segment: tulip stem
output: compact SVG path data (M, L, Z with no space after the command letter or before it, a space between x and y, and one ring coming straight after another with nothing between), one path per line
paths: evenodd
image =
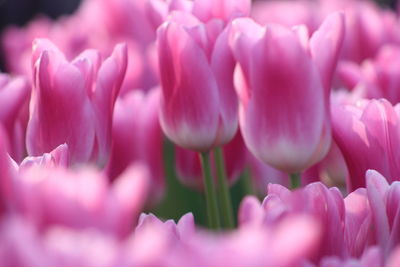
M300 178L300 174L298 173L291 173L290 176L290 180L291 188L294 189L299 188L300 186L300 182L301 182Z
M218 194L220 198L220 206L222 210L222 220L224 224L224 227L231 229L234 228L234 224L233 211L229 187L226 174L223 154L221 148L217 147L214 151L214 156L218 179L217 180L218 185L217 190L218 188Z
M219 229L220 227L219 215L217 201L216 193L213 181L211 174L210 161L210 157L209 152L204 152L206 153L201 153L201 163L203 171L203 179L205 191L207 208L208 218L208 223L210 228L215 229Z
M255 191L254 185L253 182L249 168L245 168L245 169L242 175L242 182L243 192L245 196L248 195L257 195Z

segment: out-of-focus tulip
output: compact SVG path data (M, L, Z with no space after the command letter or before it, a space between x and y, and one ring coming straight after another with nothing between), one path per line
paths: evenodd
M28 102L30 91L29 85L26 79L22 77L13 78L5 74L0 74L0 122L4 127L8 135L10 142L10 155L18 162L23 158L25 151L25 127L26 127L20 117L21 113L24 111L24 107Z
M9 198L9 193L3 193L5 192L9 192L10 182L9 184L11 173L9 172L13 171L11 164L11 162L8 157L7 152L9 148L9 144L8 137L5 133L3 129L3 127L0 123L0 188L1 192L0 197L0 219L2 214L6 209L8 204Z
M306 185L310 183L318 181L322 181L329 186L335 186L344 190L346 181L348 178L348 169L346 163L342 154L337 144L333 141L329 150L326 156L318 163L309 168L303 172L301 176L303 185Z
M35 20L31 22L23 29L12 26L6 29L2 34L2 49L4 50L6 70L12 73L15 73L29 77L31 74L30 62L32 41L36 38L48 38L50 30L52 24L50 20L44 17L40 17Z
M258 23L263 25L271 23L280 24L289 27L293 27L297 25L306 25L308 29L312 32L317 29L320 22L321 12L320 5L317 1L313 2L307 1L292 1L255 1L252 6L251 13L251 17Z
M351 199L347 207L354 208L346 212L344 200L340 192L337 188L328 188L319 182L310 184L303 188L295 191L291 191L283 186L274 184L270 184L268 190L268 195L261 205L255 197L247 197L242 203L239 212L239 222L240 228L270 227L285 218L296 215L311 216L321 227L321 243L318 249L318 252L312 260L316 262L327 256L336 256L343 259L349 256L348 241L353 247L355 243L365 241L364 235L356 233L352 236L347 237L346 220L353 224L361 222L364 217L364 213L357 210L356 209L359 204L356 198ZM363 227L364 230L369 229L370 223ZM354 217L345 217L349 212ZM351 251L355 251L352 246Z
M32 93L30 105L30 117L27 132L27 147L29 155L38 156L49 152L61 144L67 143L72 164L86 162L91 160L103 166L108 160L111 147L111 132L114 104L124 77L127 63L127 51L125 45L117 45L112 55L102 62L98 51L87 50L71 62L67 61L62 53L50 42L44 39L37 39L34 45L32 62L34 70L34 87Z
M255 157L249 152L247 150L247 162L249 170L251 181L257 193L261 196L265 196L267 193L268 184L271 183L276 184L280 184L284 186L289 186L289 175L286 173L272 167L260 160Z
M42 166L51 168L61 166L59 167L63 167L67 168L69 165L69 158L68 147L66 144L62 144L49 153L45 153L44 155L36 157L28 157L23 160L19 166L19 170L30 168L34 166Z
M400 183L396 181L389 185L386 179L379 172L372 170L368 170L366 174L366 185L368 198L371 209L372 217L374 224L374 228L376 242L381 248L383 252L383 258L385 259L395 247L400 244L400 226L399 222L400 216Z
M395 20L395 15L381 10L376 4L371 1L348 1L348 2L345 8L346 20L346 35L343 46L342 58L359 63L366 59L374 57L379 50L380 47L386 43L391 43L396 42L397 34L392 29L398 27L398 22ZM394 19L388 18L392 15ZM368 39L368 43L364 41ZM392 24L397 25L393 27Z
M372 266L377 267L381 267L386 266L382 264L381 256L382 252L378 247L372 246L359 258L352 258L342 259L338 257L332 256L334 257L327 257L323 258L318 266L321 267L367 267Z
M121 238L129 234L147 198L148 180L148 171L143 165L134 165L129 168L109 186L105 176L93 170L89 169L78 171L69 171L61 167L35 166L24 168L19 173L9 177L9 193L5 194L7 188L2 187L2 194L9 197L11 211L24 215L26 219L35 222L39 228L45 228L54 225L62 225L76 229L95 228Z
M265 222L270 223L280 219L289 214L293 214L301 213L315 216L321 224L323 228L321 244L319 251L318 258L329 255L335 255L341 257L347 256L347 252L344 235L345 231L344 225L345 217L345 208L343 198L340 192L337 188L328 188L321 183L312 183L302 189L292 192L282 186L270 184L268 191L268 195L264 200L263 205L265 212Z
M370 246L374 244L375 236L371 230L372 226L372 215L370 205L368 199L367 192L365 188L360 188L355 191L351 193L344 199L345 211L346 212L345 217L345 243L346 241L349 256L357 258L362 256L368 248Z
M169 266L191 266L196 267L207 266L214 267L227 265L236 267L253 266L280 266L284 267L297 266L308 266L304 263L314 256L320 243L320 225L312 217L299 215L293 215L285 218L274 226L266 227L241 228L241 229L221 235L213 236L209 233L204 233L200 232L196 235L183 242L168 258L170 262Z
M349 193L360 187L365 187L365 172L369 169L374 169L378 171L387 178L389 182L393 181L399 177L400 173L400 153L398 152L400 147L400 123L398 110L399 106L393 107L387 100L381 99L380 100L362 101L357 105L347 104L336 104L332 106L332 114L333 136L342 153L347 165L349 173L349 178L347 181L347 188Z
M194 17L189 14L175 12L173 17L158 29L158 47L159 63L162 91L160 115L160 123L165 134L175 143L185 148L200 151L209 151L212 147L225 144L232 139L237 129L237 98L234 91L232 77L235 64L233 57L228 48L228 29L222 30L222 22L217 21L207 24L202 24Z
M235 80L240 102L239 119L242 132L246 145L255 156L274 167L289 172L299 172L321 159L328 151L331 139L331 135L329 115L329 99L330 85L343 38L343 14L335 13L327 18L309 40L305 28L299 28L295 31L276 25L268 25L263 28L249 19L237 19L232 24L231 44L235 57L239 64L235 74Z
M386 45L381 48L374 59L366 60L360 65L358 65L346 62L342 63L340 67L340 78L348 89L353 89L354 87L362 93L362 97L369 98L385 98L394 105L400 102L400 87L399 85L400 81L399 77L400 73L400 46Z
M203 185L201 165L199 156L196 152L178 147L175 147L175 167L178 179L184 184L195 189L203 189L204 183ZM246 162L246 153L247 151L243 142L240 132L238 131L232 140L222 148L223 155L226 168L228 183L231 185L235 183L243 170ZM215 166L213 165L215 175ZM214 154L210 156L213 158ZM214 160L210 161L214 163Z
M204 23L207 23L215 19L218 19L227 22L237 17L246 16L250 15L251 1L247 0L196 0L192 1L188 0L151 0L146 2L146 13L150 22L155 29L165 21L168 19L168 15L174 11L183 11L191 14Z
M163 157L163 137L159 122L158 115L160 94L160 90L156 88L146 94L140 91L134 91L129 93L123 97L118 99L116 103L113 121L113 144L110 161L107 168L111 179L115 179L119 175L133 162L141 162L149 167L150 175L150 188L152 197L155 201L160 199L164 192L165 180L164 182Z

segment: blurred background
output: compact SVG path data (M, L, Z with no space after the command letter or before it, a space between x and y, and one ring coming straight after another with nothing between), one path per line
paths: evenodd
M30 20L37 14L45 14L52 18L56 18L63 14L70 14L74 12L78 7L81 0L0 0L0 31L7 25L12 24L23 25ZM375 0L382 5L393 8L397 5L396 4L397 0Z

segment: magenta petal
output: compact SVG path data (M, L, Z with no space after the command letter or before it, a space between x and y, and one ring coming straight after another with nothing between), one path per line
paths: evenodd
M390 237L390 233L389 224L386 211L385 199L386 193L389 188L389 186L386 180L382 175L377 172L373 170L368 170L366 173L366 185L368 197L371 208L373 219L375 226L376 235L376 239L381 248L385 251L387 247L387 243Z
M333 13L326 18L320 27L312 36L310 40L310 50L314 60L318 67L321 74L323 85L327 96L329 98L330 86L334 72L336 68L337 63L343 42L344 38L344 13Z
M126 44L119 44L114 49L112 55L103 62L97 74L96 88L92 97L92 102L94 107L94 111L97 119L95 123L96 125L96 139L98 158L97 156L97 161L100 165L104 165L108 159L111 147L112 118L113 116L114 105L120 90L122 83L124 79L127 66L127 48Z

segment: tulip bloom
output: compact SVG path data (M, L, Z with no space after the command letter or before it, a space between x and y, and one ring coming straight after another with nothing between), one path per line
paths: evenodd
M250 14L251 4L251 0L193 0L195 1L187 0L175 0L171 1L159 0L146 1L146 11L148 19L155 29L165 21L170 13L174 11L182 11L190 13L202 22L206 23L214 19L218 19L227 22L236 17L243 16L247 16Z
M164 132L173 142L185 148L200 151L208 151L213 147L225 144L233 138L237 128L237 98L233 87L232 76L235 63L233 57L228 48L228 31L222 29L222 22L217 21L207 24L202 24L194 17L189 14L175 12L173 17L159 28L157 42L162 90L160 117L161 126Z
M39 156L52 150L65 142L69 148L71 164L86 162L91 160L103 166L108 159L111 147L111 132L114 103L119 92L125 73L127 62L127 51L125 45L117 45L112 55L102 62L99 52L88 49L71 62L67 61L62 53L50 42L44 39L37 39L34 44L32 60L34 76L34 85L30 105L30 117L27 132L27 144L28 154L32 156Z
M388 101L381 99L379 100L361 101L357 104L353 105L349 104L336 104L332 105L332 114L333 135L334 139L341 151L348 167L349 175L349 179L347 179L347 189L350 192L360 187L365 187L365 172L369 169L374 169L380 172L387 178L389 182L399 178L400 174L400 167L399 163L400 157L400 129L399 110L400 106L393 107Z
M399 222L400 216L400 201L400 183L397 181L389 185L386 179L379 172L372 170L368 170L366 173L366 184L367 194L371 209L372 217L374 224L375 239L377 243L381 248L383 252L383 257L386 257L395 247L400 245L400 226Z
M113 145L110 160L107 168L111 181L119 175L131 164L135 162L141 162L149 167L150 174L151 192L153 203L157 202L163 196L165 183L163 164L163 137L158 118L160 91L159 87L150 91L146 94L140 91L133 91L118 99L116 103L113 121Z
M138 164L130 167L123 173L110 185L107 179L103 174L91 169L83 169L79 171L68 170L60 166L26 166L18 172L11 172L5 177L0 189L1 194L6 197L7 210L24 216L27 220L31 220L40 228L50 227L54 225L61 225L77 229L94 228L112 234L119 238L123 238L130 233L147 198L149 173L146 167Z
M399 80L400 74L400 49L398 46L390 45L384 45L379 51L377 55L374 59L365 60L360 66L353 63L346 62L341 64L340 69L340 77L347 88L352 90L355 86L356 90L360 91L363 97L371 99L374 98L384 98L394 105L400 102L400 84Z
M9 75L0 73L0 122L4 127L10 140L10 155L18 162L23 158L25 151L25 130L26 124L22 122L20 115L25 111L24 108L28 103L30 92L28 81L22 77L17 77L13 78ZM27 116L27 111L23 114Z
M281 170L292 173L299 172L321 159L327 152L330 144L331 136L329 113L329 99L332 76L335 68L343 37L343 14L335 13L327 18L309 41L305 28L299 28L294 31L278 25L267 25L265 29L247 18L232 21L231 44L234 55L239 64L235 74L236 88L240 99L239 122L246 145L255 156L270 165Z

